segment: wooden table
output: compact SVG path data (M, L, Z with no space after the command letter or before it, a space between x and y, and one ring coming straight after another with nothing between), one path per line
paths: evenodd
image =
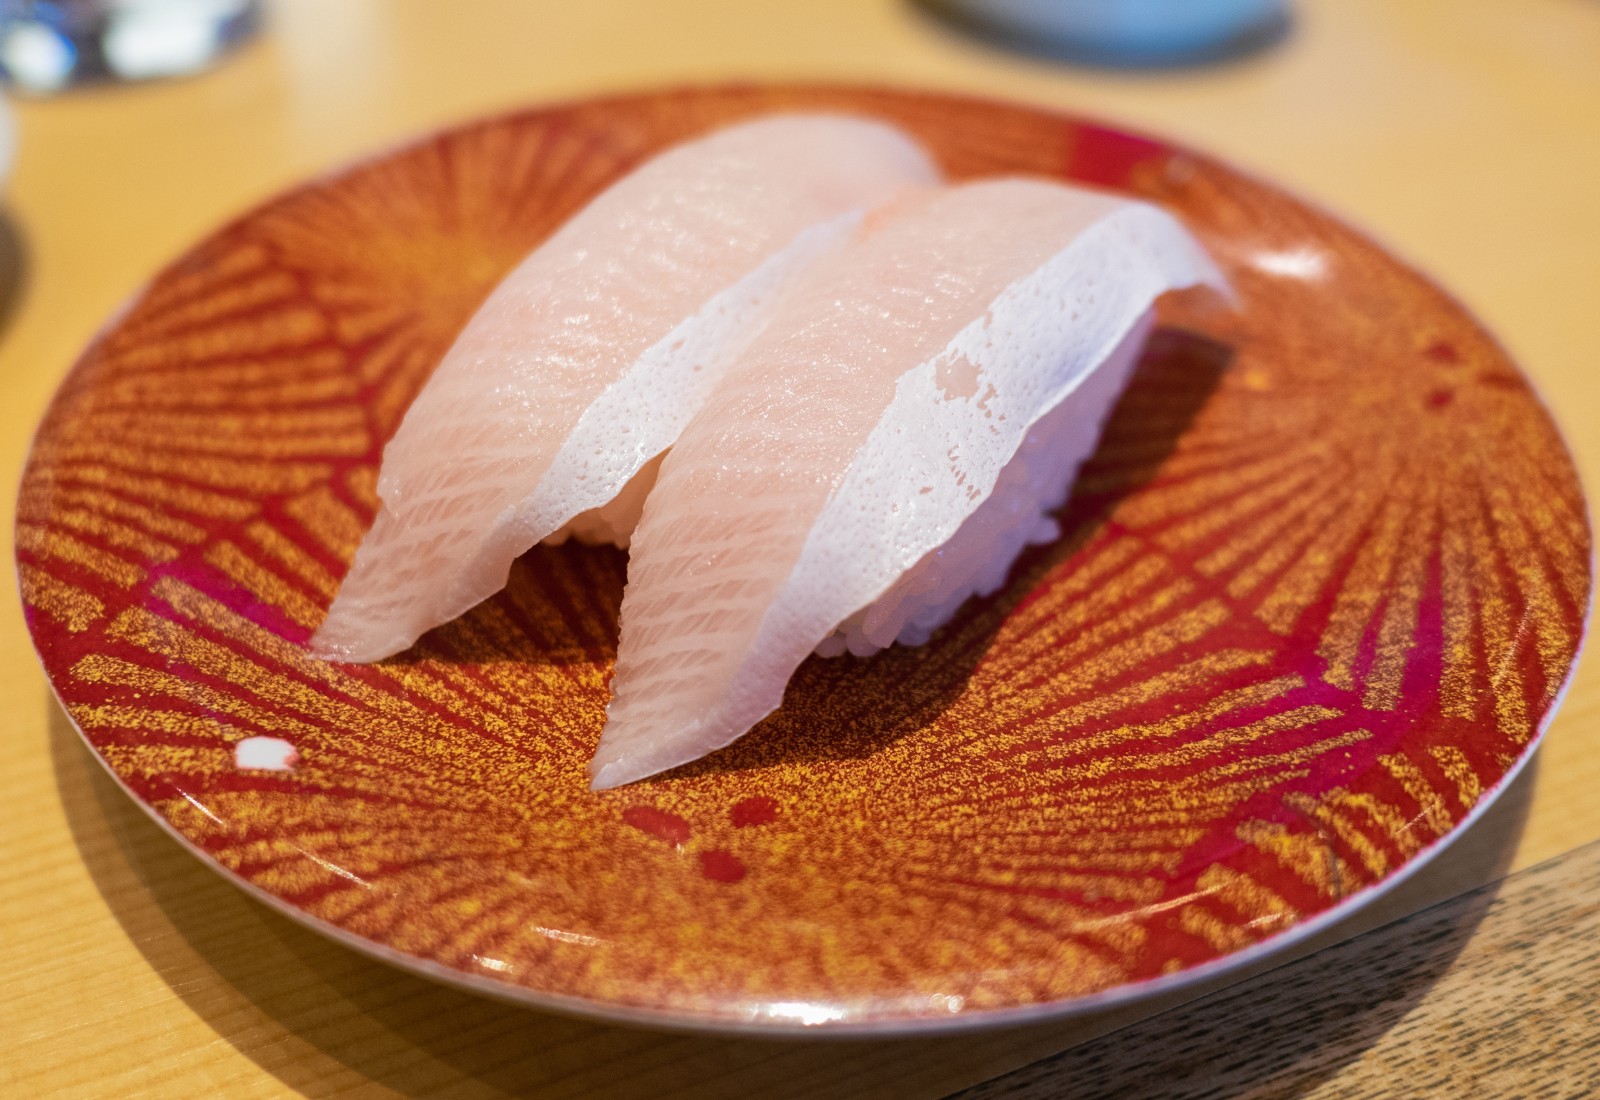
M15 485L33 424L79 348L158 266L218 222L298 179L435 127L515 105L609 91L739 79L819 79L966 90L1067 107L1190 142L1268 175L1355 222L1443 281L1500 335L1546 396L1589 484L1600 483L1600 374L1590 366L1600 335L1600 6L1590 0L1301 0L1292 36L1268 53L1221 68L1154 74L1093 73L1008 54L962 36L903 0L598 0L560 5L511 0L287 0L274 6L271 33L217 72L191 81L86 93L17 106L22 144L9 201L26 246L26 283L0 343L0 483ZM1433 1026L1400 1026L1472 977L1505 972L1506 951L1567 959L1561 980L1592 991L1595 967L1575 930L1592 917L1600 849L1588 849L1446 908L1106 1039L1095 1038L1171 1004L990 1035L934 1041L804 1044L709 1040L604 1027L502 1006L432 985L357 956L263 909L181 851L109 783L51 700L13 598L0 605L0 718L5 735L0 915L9 966L0 1000L0 1091L9 1096L943 1096L1090 1039L1095 1041L973 1095L1053 1096L1079 1081L1084 1095L1189 1095L1215 1076L1227 1096L1309 1085L1250 1059L1217 1078L1240 1033L1196 1030L1196 1021L1235 1016L1292 984L1365 974L1380 992L1394 948L1436 930L1464 946L1398 997L1407 1012L1366 1014L1327 1044L1360 1042L1341 1065L1464 1055ZM1534 765L1467 837L1401 889L1317 942L1328 944L1600 839L1600 665L1585 661ZM1321 1075L1330 1095L1367 1095L1384 1077ZM1149 1060L1151 1044L1189 1043L1183 1072ZM1549 977L1528 966L1492 981L1525 993ZM1544 932L1513 936L1537 908ZM1525 1057L1497 1081L1535 1071Z

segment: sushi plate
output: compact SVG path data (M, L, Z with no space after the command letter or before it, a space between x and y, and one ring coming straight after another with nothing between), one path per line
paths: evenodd
M38 429L19 502L18 575L35 646L65 710L126 791L203 860L274 907L353 947L434 977L526 1004L657 1026L764 1033L905 1033L999 1025L1105 1007L1210 976L1309 935L1413 871L1479 815L1532 753L1574 665L1591 596L1591 536L1574 467L1547 413L1494 339L1430 282L1322 213L1209 157L1049 111L938 94L835 87L690 89L582 102L471 123L293 190L208 237L160 274L81 356ZM592 794L583 771L603 723L627 555L612 548L536 548L517 561L506 590L393 658L366 667L318 662L304 649L378 504L374 480L384 442L457 331L501 275L591 196L657 149L730 120L799 107L887 117L923 139L956 178L1019 171L1123 190L1173 209L1205 243L1233 281L1240 309L1176 297L1062 515L1063 539L1024 555L1001 593L971 603L926 646L802 665L780 710L732 747L652 780Z

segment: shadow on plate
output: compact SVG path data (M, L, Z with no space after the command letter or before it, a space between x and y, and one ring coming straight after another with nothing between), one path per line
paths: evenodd
M966 41L975 41L988 47L1045 61L1104 71L1153 74L1210 68L1248 60L1279 45L1294 33L1295 19L1287 10L1246 31L1213 46L1176 55L1158 55L1108 51L1053 38L1024 33L975 18L947 0L906 0L907 5L933 28Z

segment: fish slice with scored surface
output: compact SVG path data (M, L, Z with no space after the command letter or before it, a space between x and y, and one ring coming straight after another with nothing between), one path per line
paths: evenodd
M1092 445L1118 388L1094 383L1098 366L1131 366L1153 301L1166 290L1202 283L1226 287L1204 251L1171 216L1152 206L1038 180L986 181L925 193L870 215L851 243L808 269L737 363L731 367L666 458L633 538L609 717L590 769L595 788L613 787L689 761L733 741L780 704L789 677L810 652L933 550L946 544L982 505L1036 423L1082 457Z
M660 154L600 195L504 279L466 327L411 407L386 449L377 491L383 502L311 647L320 657L369 662L404 649L426 630L451 619L503 587L513 559L541 539L627 542L661 454L672 442L793 273L841 242L863 210L882 204L907 186L937 184L941 173L906 134L879 122L822 115L787 115L735 126Z

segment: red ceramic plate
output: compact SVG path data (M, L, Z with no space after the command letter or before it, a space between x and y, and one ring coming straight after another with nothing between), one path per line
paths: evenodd
M1213 973L1320 927L1402 876L1464 827L1529 756L1573 665L1590 597L1591 538L1573 466L1547 414L1494 340L1432 284L1326 216L1209 158L1044 111L934 94L790 86L679 91L541 109L464 127L293 191L216 233L173 264L81 358L48 411L25 475L17 539L20 581L36 646L64 707L123 786L205 860L291 916L399 965L524 1002L611 1018L723 1030L893 1032L1021 1021L1126 1000ZM455 333L502 274L597 191L658 149L737 118L794 107L865 113L897 121L929 144L955 177L1025 171L1129 191L1174 209L1209 246L1243 299L1237 314L1175 302L1063 516L1064 539L1024 556L997 597L973 602L928 646L803 665L780 711L728 750L650 781L595 795L583 771L602 724L627 556L613 549L538 548L519 560L507 590L397 657L369 667L317 663L304 649L373 513L382 444Z

